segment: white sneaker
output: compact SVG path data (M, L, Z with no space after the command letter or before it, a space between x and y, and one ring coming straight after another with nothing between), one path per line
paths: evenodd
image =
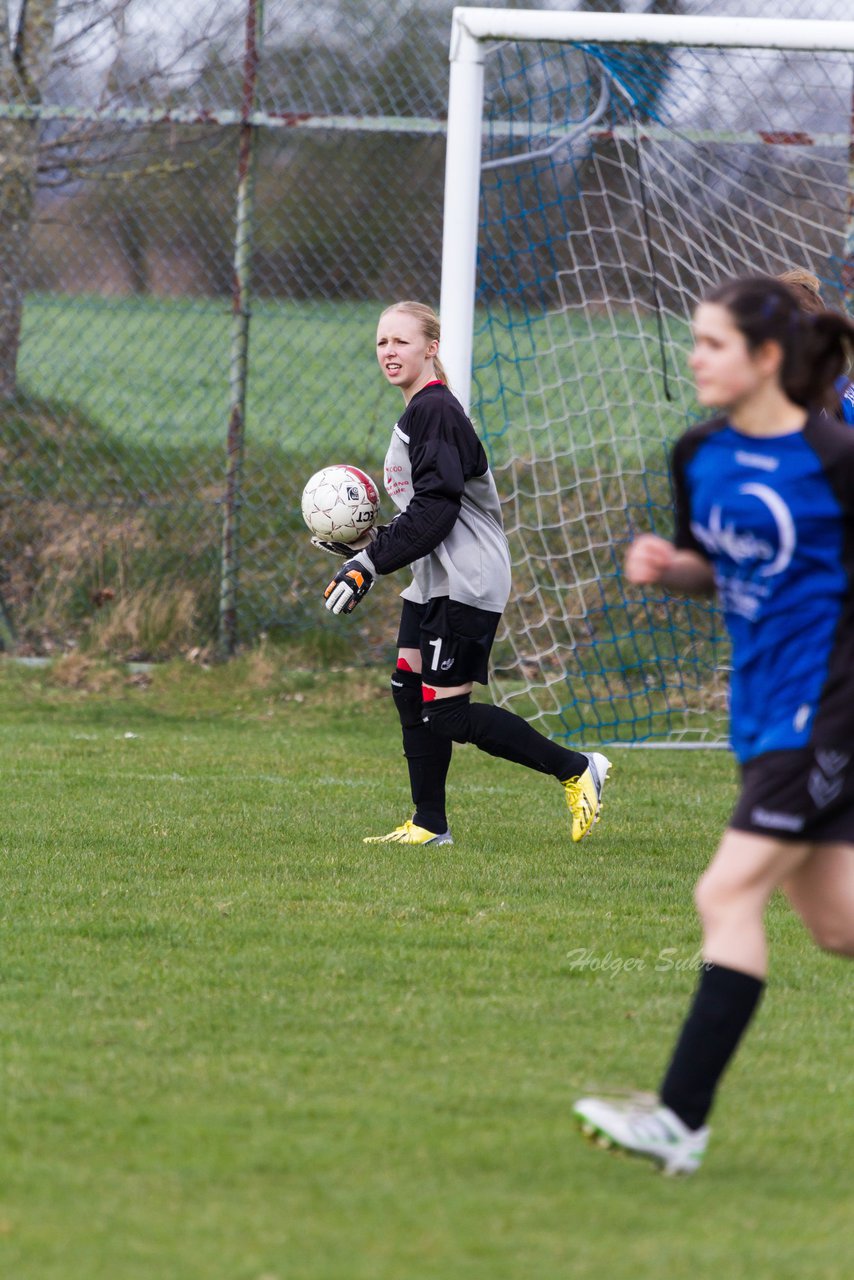
M588 765L580 776L567 779L563 783L565 790L567 806L571 815L571 837L573 842L577 842L590 832L601 813L601 795L612 763L603 754L594 752L587 755Z
M584 1098L574 1105L573 1112L579 1122L582 1133L605 1149L621 1149L631 1154L649 1158L658 1163L666 1175L691 1174L699 1168L706 1150L710 1129L705 1126L698 1130L692 1130L669 1108L659 1104L644 1108L635 1102L622 1105L595 1098Z

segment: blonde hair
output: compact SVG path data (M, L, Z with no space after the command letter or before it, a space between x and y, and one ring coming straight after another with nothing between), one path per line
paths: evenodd
M821 281L815 274L804 268L794 268L782 273L777 277L781 282L788 286L797 298L800 309L807 314L818 314L824 312L826 308L821 296Z
M397 311L410 315L418 321L422 333L429 343L434 341L438 343L440 338L440 324L439 317L433 309L425 304L409 300L405 300L390 305L382 312L382 316ZM449 380L440 359L437 354L433 359L434 368L438 378L447 385Z

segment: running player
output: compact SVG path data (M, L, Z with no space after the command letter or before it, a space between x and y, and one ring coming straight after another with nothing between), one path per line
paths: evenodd
M708 1140L707 1118L720 1080L759 1004L766 977L765 906L780 887L823 949L854 956L854 435L846 425L816 409L830 396L854 344L854 325L839 313L804 314L791 290L774 278L760 277L733 281L718 288L696 309L691 365L700 404L720 410L720 416L687 431L676 444L672 461L676 511L675 541L643 533L629 547L625 569L631 582L687 593L718 592L732 642L731 741L743 773L741 793L716 854L696 889L696 901L703 927L703 965L696 993L654 1106L644 1109L587 1097L573 1107L583 1129L601 1143L654 1159L669 1173L690 1173L700 1165Z
M470 701L474 682L486 684L489 655L510 588L510 563L496 487L483 448L463 408L448 388L439 356L439 321L430 307L405 300L382 312L377 331L377 357L387 382L401 390L406 408L395 426L385 462L385 488L399 512L390 525L370 532L355 548L312 538L315 545L349 558L324 591L327 610L349 614L372 586L375 576L410 566L414 580L404 590L391 692L401 722L414 814L388 834L366 837L366 842L417 844L452 843L446 810L446 780L454 743L472 742L484 751L557 778L564 786L574 842L587 835L600 813L602 791L610 763L603 754L574 752L546 738L513 712Z

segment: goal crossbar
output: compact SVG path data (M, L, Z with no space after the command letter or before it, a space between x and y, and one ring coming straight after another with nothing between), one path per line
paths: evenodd
M764 48L782 50L854 51L854 22L839 20L779 19L688 15L622 14L547 10L508 10L474 7L456 7L453 11L451 46L451 59L461 56L466 35L481 46L480 55L469 49L467 57L482 58L482 42L492 40L570 41L633 44L684 45L694 47Z

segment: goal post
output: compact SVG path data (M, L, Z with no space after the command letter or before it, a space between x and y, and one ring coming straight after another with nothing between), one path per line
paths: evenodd
M727 276L804 267L820 277L828 306L846 306L854 278L854 145L851 138L854 22L455 8L452 23L441 289L442 355L450 383L481 431L502 494L515 586L493 659L495 698L575 741L717 745L726 741L727 645L715 606L633 588L621 574L625 544L643 528L670 535L673 515L666 461L674 438L700 417L685 366L691 309L709 285Z

